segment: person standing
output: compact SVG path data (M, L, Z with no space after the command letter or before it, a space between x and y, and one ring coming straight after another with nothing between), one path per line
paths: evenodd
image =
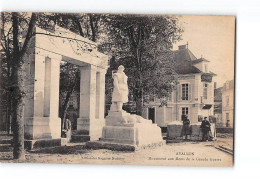
M183 117L183 125L181 135L183 138L183 140L190 140L191 130L190 124L190 120L188 119L186 115Z
M210 131L211 124L210 123L207 118L208 117L204 117L204 120L202 122L200 127L202 132L202 141L208 141L210 137L209 135Z
M71 126L72 128L71 121L67 118L66 118L64 126L64 129L66 133L66 137L68 142L70 142L71 138L71 128L72 130Z

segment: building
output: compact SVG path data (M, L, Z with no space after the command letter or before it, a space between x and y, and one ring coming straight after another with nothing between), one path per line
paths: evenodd
M222 115L222 91L223 87L219 87L221 88L215 88L214 91L214 115L216 119L216 127L223 127L225 126L225 122L223 122Z
M223 84L222 97L222 115L223 121L226 127L233 127L234 115L233 117L234 111L234 80L230 80L232 81L228 81Z
M187 115L191 122L192 123L196 123L200 121L205 117L214 116L214 84L213 79L215 74L211 72L209 66L210 62L204 58L198 58L188 49L188 45L181 45L178 50L171 52L176 65L177 80L173 85L173 89L171 93L167 99L154 99L145 105L143 116L150 119L155 123L161 127L166 127L170 123L176 121L181 121L182 115Z
M79 116L79 104L80 100L79 99L80 96L79 92L73 92L71 95L71 96L68 103L70 104L68 104L67 113L67 119L68 117L72 124L72 130L76 130L77 128L77 119Z

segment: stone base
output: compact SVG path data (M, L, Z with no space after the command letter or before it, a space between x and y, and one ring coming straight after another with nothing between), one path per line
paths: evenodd
M134 145L124 144L120 144L108 142L100 141L91 141L86 143L86 148L89 149L95 150L96 149L106 149L114 151L135 151L148 148L152 148L161 146L165 144L164 140L158 143L155 143L147 145L139 146L141 147Z
M91 141L99 140L100 137L101 139L102 133L102 129L105 124L105 119L103 118L96 118L92 119L86 118L78 118L77 121L77 126L76 137L74 137L75 139L79 135L80 135L79 138L82 135L88 135L89 137L90 138L86 141L92 140Z
M176 121L169 123L167 126L167 139L182 139L181 134L183 123L180 121Z
M124 111L119 111L121 112L109 112L109 114L107 118L106 119L106 125L104 128L103 126L101 142L107 142L113 144L120 144L131 145L139 147L144 146L161 143L163 142L162 133L161 135L161 130L156 124L152 124L150 120L145 119L140 116L134 115L129 114Z
M24 144L25 149L30 150L42 148L48 147L63 146L67 144L67 139L65 138L60 138L58 139L43 139L29 140L25 140Z
M73 143L80 142L86 142L90 141L90 136L88 135L72 135L71 138L71 142L75 142Z
M61 134L60 125L61 127L61 119L57 117L39 117L35 116L37 117L25 117L24 122L25 120L24 129L24 135L26 139L30 140L39 139L43 139L60 138Z
M183 126L182 122L178 121L174 121L176 122L169 123L167 126L167 140L181 140L183 139L181 135L182 127ZM191 124L191 131L190 140L193 141L197 141L202 140L202 132L200 128L201 123L199 122L200 123L195 123ZM217 139L216 138L216 132L215 125L213 122L211 125L211 129L213 140Z

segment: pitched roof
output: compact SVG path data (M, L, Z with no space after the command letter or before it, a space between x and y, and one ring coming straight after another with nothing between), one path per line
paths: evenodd
M196 64L202 62L202 61L209 62L209 60L207 60L204 58L198 58L200 59L196 59L191 62L194 64Z
M173 51L173 59L175 60L176 64L176 72L179 74L184 74L197 73L201 73L201 71L197 68L194 65L193 67L192 61L197 60L197 58L195 56L189 49L185 48L186 49L181 49Z

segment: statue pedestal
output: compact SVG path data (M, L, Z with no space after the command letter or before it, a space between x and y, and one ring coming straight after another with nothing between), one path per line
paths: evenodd
M136 147L136 148L140 148L148 146L161 145L164 143L162 138L161 129L155 124L153 124L151 120L148 120L141 117L141 116L130 114L122 110L118 112L114 111L109 111L109 113L107 117L106 118L106 126L103 127L101 141L104 142L114 144L130 145Z

